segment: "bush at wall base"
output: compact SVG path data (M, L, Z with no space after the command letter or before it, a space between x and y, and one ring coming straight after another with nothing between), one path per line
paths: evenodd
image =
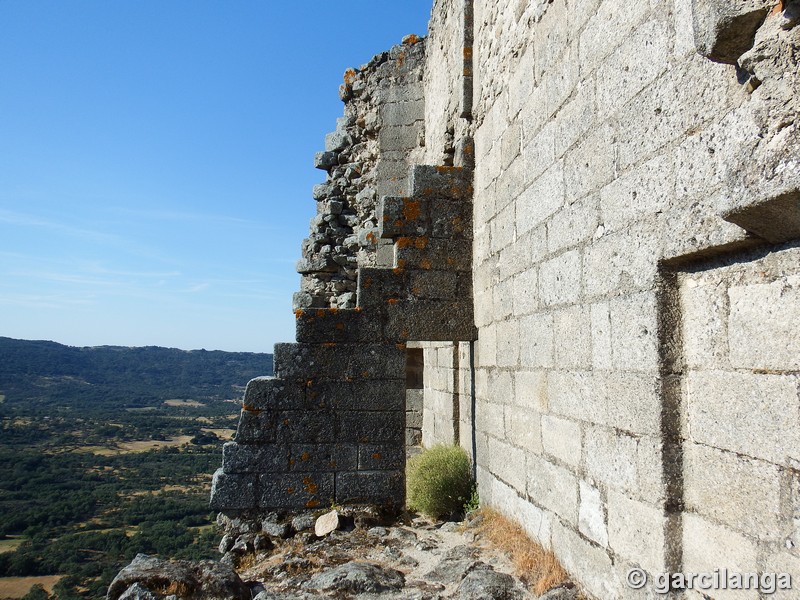
M465 504L470 501L473 493L470 460L466 452L460 446L436 445L409 459L407 466L407 505L410 510L415 510L435 518L463 514Z

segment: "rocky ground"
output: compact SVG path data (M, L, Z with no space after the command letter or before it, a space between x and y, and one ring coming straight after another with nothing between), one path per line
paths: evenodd
M476 514L462 522L437 522L421 517L408 517L387 525L376 525L352 515L330 514L319 521L310 516L295 518L290 524L266 520L256 532L248 522L227 521L228 532L219 549L225 552L220 563L172 563L141 556L120 573L109 589L108 598L112 600L175 600L179 599L294 600L341 599L376 600L394 598L412 600L456 599L463 600L507 599L576 600L582 598L574 585L564 584L540 596L534 595L515 571L508 556L485 540L480 528L481 514Z

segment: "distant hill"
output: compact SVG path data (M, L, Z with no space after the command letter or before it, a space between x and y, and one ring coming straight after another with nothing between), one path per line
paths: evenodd
M31 341L0 337L0 414L14 407L21 408L21 402L29 409L60 408L71 410L101 405L105 407L136 408L161 405L166 399L191 399L208 401L233 399L241 396L243 386L253 377L273 374L272 354L197 350L190 351L152 346L144 347L72 347L49 341Z

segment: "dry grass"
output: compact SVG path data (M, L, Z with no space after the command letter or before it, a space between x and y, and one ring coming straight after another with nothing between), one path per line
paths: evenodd
M164 401L165 405L173 407L203 407L207 405L196 400L186 399L169 399Z
M52 593L53 586L62 578L58 575L52 576L24 577L8 577L0 578L0 598L21 598L27 594L31 587L37 584L41 584L48 593Z
M188 444L191 440L193 436L178 436L165 440L153 440L141 441L121 442L115 445L105 446L80 446L71 450L72 452L83 453L90 453L102 456L114 456L122 454L126 454L144 452L165 447L179 447Z
M478 526L478 531L480 535L494 546L508 554L514 566L518 576L525 581L536 595L540 595L568 580L569 576L553 553L529 538L521 526L515 523L496 511L488 508L480 509L482 520Z
M8 552L12 552L16 550L23 542L23 538L15 536L7 539L0 539L0 554Z

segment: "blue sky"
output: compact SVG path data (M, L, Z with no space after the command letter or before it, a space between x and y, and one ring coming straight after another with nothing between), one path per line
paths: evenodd
M362 64L409 33L425 34L432 0L304 2L245 0L0 0L0 336L52 340L71 345L143 345L270 352L275 342L295 339L291 295L300 285L294 266L315 207L310 187L324 179L324 172L313 169L313 156L343 110L337 92L345 68Z

